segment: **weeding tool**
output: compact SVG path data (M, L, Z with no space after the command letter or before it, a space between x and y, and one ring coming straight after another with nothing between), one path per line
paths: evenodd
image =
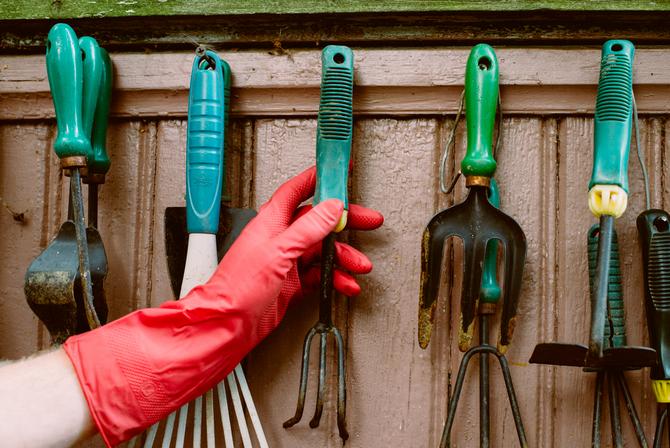
M623 303L621 296L621 278L618 269L618 250L614 244L615 238L614 220L622 215L626 209L628 190L627 168L630 143L633 105L632 88L632 66L634 54L634 46L626 40L609 40L603 47L595 116L594 161L592 175L589 187L589 206L593 214L599 218L599 223L589 231L589 249L591 277L590 293L592 310L589 346L578 344L546 343L537 345L529 362L536 363L584 367L585 371L598 371L594 406L592 447L600 446L600 422L602 396L607 378L613 443L618 447L623 446L619 414L618 393L623 395L640 446L646 447L647 443L623 374L623 370L632 370L654 365L656 361L655 351L646 347L625 346Z
M418 338L421 347L426 348L429 344L439 288L444 243L446 239L453 236L461 238L463 242L464 260L461 305L461 324L459 330L459 349L464 352L470 348L473 333L473 327L482 279L482 267L488 242L498 239L504 250L504 283L501 331L498 348L501 353L505 353L514 331L526 249L526 239L523 231L516 221L490 204L487 196L491 178L496 170L496 162L492 153L492 141L498 95L498 64L493 48L481 43L473 48L467 61L465 94L467 126L467 153L461 164L461 171L465 176L469 194L463 202L440 212L433 217L424 231L422 243Z
M520 444L523 448L528 446L520 412L507 360L505 356L494 347L489 344L489 317L496 313L497 304L501 296L501 289L496 279L497 263L497 243L493 240L487 245L480 291L478 312L479 318L479 345L470 348L462 358L452 396L449 401L447 418L443 431L440 446L442 448L451 446L451 432L459 399L461 394L469 362L476 355L480 355L479 373L480 401L480 447L485 448L490 447L489 376L488 353L496 356L500 364ZM499 207L499 193L496 181L492 178L490 182L489 201L495 207Z
M58 132L54 148L61 161L61 168L70 174L70 191L68 213L68 220L63 223L56 236L45 250L31 263L26 274L24 291L30 307L46 325L54 343L61 343L71 335L95 328L105 321L107 310L104 298L96 300L93 293L88 235L85 227L80 175L80 170L85 168L91 151L90 137L102 70L97 43L84 39L84 48L80 48L76 35L67 24L57 24L50 30L47 41L47 71L56 113ZM81 59L87 57L87 63L83 64Z
M186 162L186 225L188 236L187 252L181 285L180 297L185 296L193 287L205 283L217 269L219 258L217 252L217 235L219 228L224 171L224 143L230 95L230 67L212 51L202 52L199 48L192 68L189 99ZM203 423L203 397L198 397L193 404L192 447L198 447L202 444L203 424L207 447L223 446L216 439L216 418L214 392L218 395L218 411L224 438L223 445L232 448L234 443L225 383L221 382L218 386L204 394L205 418ZM252 448L252 440L247 425L243 400L249 414L259 445L264 448L268 445L241 366L239 365L226 377L243 444L247 448ZM186 403L179 411L175 447L184 447L190 406ZM166 420L161 446L167 448L171 446L177 412L175 410ZM144 444L145 448L152 447L160 424L156 423L149 430ZM182 229L171 229L173 237ZM174 224L174 220L169 222L166 212L166 223ZM179 211L174 211L172 216L179 216ZM243 216L248 216L250 211L244 211Z
M346 380L344 342L339 330L332 322L333 278L336 234L346 227L348 204L348 175L352 140L353 118L353 53L349 47L332 45L324 48L322 52L322 71L320 104L318 116L316 155L317 177L313 205L334 197L344 202L344 211L342 217L335 230L324 239L322 247L320 290L319 295L319 321L309 330L304 341L298 401L295 416L283 423L284 428L290 428L301 420L304 408L309 368L309 359L311 343L315 335L319 334L319 364L318 387L315 412L309 424L312 429L318 427L323 409L327 367L327 338L330 333L334 336L337 352L338 397L337 402L337 425L340 436L344 443L349 437L346 427Z

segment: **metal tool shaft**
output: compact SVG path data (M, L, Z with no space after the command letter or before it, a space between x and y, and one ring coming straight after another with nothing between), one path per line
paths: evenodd
M331 232L323 241L322 245L321 274L319 296L319 323L326 328L332 327L332 309L333 287L333 276L335 253L335 246L336 234Z
M611 261L610 254L612 244L614 217L609 215L600 215L600 230L598 244L598 259L596 273L594 280L594 286L591 292L592 316L591 333L589 346L588 357L594 360L602 358L604 346L604 331L606 319L606 313L608 290L608 281Z
M490 395L489 384L489 374L488 355L486 352L482 352L479 359L479 366L480 374L479 383L480 389L479 393L480 407L480 448L488 448L490 445L490 416L489 399ZM484 345L489 345L488 338L488 314L480 314L479 331L480 343Z

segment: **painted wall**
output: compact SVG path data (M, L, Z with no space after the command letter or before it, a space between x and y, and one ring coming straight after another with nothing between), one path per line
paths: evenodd
M448 198L438 191L438 160L454 123L468 48L401 49L355 49L357 63L352 200L382 211L387 220L383 228L374 232L348 232L349 241L372 257L376 269L361 279L363 291L359 297L337 299L335 318L347 341L348 397L347 416L351 447L437 447L445 418L448 388L454 381L461 355L455 344L459 311L460 256L458 245L449 248L443 289L431 345L424 351L416 343L420 241L424 225L435 212L466 195L462 181ZM529 243L517 328L508 356L531 447L588 446L595 376L574 368L553 368L527 364L534 345L542 341L587 342L589 319L586 232L595 220L588 211L586 195L592 155L593 110L599 62L599 48L499 49L504 116L497 176L502 191L501 208L520 222ZM183 205L183 174L190 53L113 54L117 86L108 142L112 166L100 196L100 227L111 267L106 286L111 318L171 299L163 241L164 207ZM27 306L23 294L23 276L29 263L48 243L65 217L67 194L52 147L56 130L41 56L1 56L0 61L0 217L0 325L0 358L17 358L48 346L48 336ZM222 54L234 70L233 112L226 151L227 189L230 205L258 208L284 180L313 163L320 69L317 49L272 56L261 50ZM307 424L314 405L316 382L311 380L304 421L287 432L280 424L294 413L303 336L316 319L316 302L307 298L291 307L282 325L247 358L246 374L272 447L341 446L335 423L334 376L329 376L327 401L320 429L310 430ZM670 72L658 66L670 58L668 50L650 48L637 50L636 87L640 109L642 143L651 177L652 205L668 207L670 199L667 159L667 94L670 89ZM622 256L629 344L646 344L641 261L634 221L644 205L641 171L631 155L629 211L616 223ZM457 446L478 446L477 364L468 375L452 438ZM499 370L492 367L492 420L494 447L518 445ZM646 370L627 374L647 435L651 436L655 419L655 405ZM464 125L458 126L456 152L449 161L450 173L464 153ZM17 222L6 209L25 213L25 222ZM624 418L627 442L634 445L631 427Z

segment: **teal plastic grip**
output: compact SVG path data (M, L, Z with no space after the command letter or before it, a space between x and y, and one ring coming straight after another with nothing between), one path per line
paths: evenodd
M59 23L52 27L47 38L46 64L48 77L56 115L58 133L54 145L55 152L61 159L74 156L87 157L91 150L90 138L83 128L82 112L83 74L82 58L76 34L71 27L65 24Z
M595 185L615 185L620 187L628 194L628 176L627 172L632 123L632 68L635 50L633 44L626 40L608 40L603 46L595 114L594 151L594 158L592 174L589 186L589 190Z
M492 145L499 91L499 85L498 81L499 73L497 58L492 47L486 44L477 44L471 51L466 65L465 84L465 101L467 132L467 152L461 163L461 172L466 176L472 176L493 177L497 165L493 156Z
M83 83L82 116L82 125L87 136L91 139L94 119L101 83L103 68L102 61L101 50L96 40L88 35L79 39L79 45L82 56Z
M108 120L111 101L113 74L111 61L106 50L100 47L100 53L102 65L100 87L95 111L92 135L92 156L89 160L88 167L90 173L102 175L106 174L110 167L111 163L106 150L106 136L108 125Z
M480 291L480 301L486 303L497 303L501 296L501 289L497 279L497 266L498 244L498 240L490 240L487 245L482 276L482 281ZM491 179L490 182L488 197L489 201L494 207L499 208L500 204L499 188L495 179Z
M318 116L316 156L317 175L315 193L313 203L317 204L328 199L336 198L343 202L345 210L348 210L348 176L352 141L353 119L353 52L349 47L332 45L324 48L322 52L322 70L320 102Z
M224 77L224 70L229 69L213 51L207 51L205 56L196 56L192 68L189 93L186 160L186 195L187 229L188 233L200 233L217 234L218 227L224 168L224 146L225 114L227 107L225 97L226 86L224 80L230 80L230 75Z

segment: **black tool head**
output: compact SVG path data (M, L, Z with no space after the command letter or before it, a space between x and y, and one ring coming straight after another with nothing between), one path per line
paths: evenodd
M608 369L627 370L633 370L656 365L656 354L654 350L647 347L626 346L622 347L612 347L604 349L602 358L593 359L588 356L589 351L587 345L577 344L553 343L543 343L536 346L530 359L529 363L562 366L582 367L588 370Z
M510 342L514 329L519 295L521 287L526 248L525 234L516 221L490 204L487 195L487 188L483 186L472 186L466 199L461 203L438 213L430 221L424 232L422 242L419 319L419 342L421 347L425 348L430 340L442 265L443 248L446 239L453 236L458 237L463 241L464 260L461 305L461 323L459 331L459 348L464 351L468 349L472 338L474 317L476 313L482 277L482 270L488 240L499 240L504 250L504 281L503 306L499 347L503 353Z
M188 235L186 223L186 209L182 207L168 207L165 211L164 219L165 241L166 255L171 285L175 298L178 298L185 267L188 244ZM218 257L219 261L237 238L245 226L256 216L256 211L249 209L231 208L223 206L219 215L219 229L216 237Z
M47 328L54 344L62 344L69 336L90 330L86 319L78 267L78 254L75 227L73 221L65 221L61 226L58 233L45 250L30 264L25 277L24 292L29 306ZM99 233L94 229L87 229L94 301L96 312L101 323L105 323L107 316L107 306L104 298L103 281L107 271L107 263Z

